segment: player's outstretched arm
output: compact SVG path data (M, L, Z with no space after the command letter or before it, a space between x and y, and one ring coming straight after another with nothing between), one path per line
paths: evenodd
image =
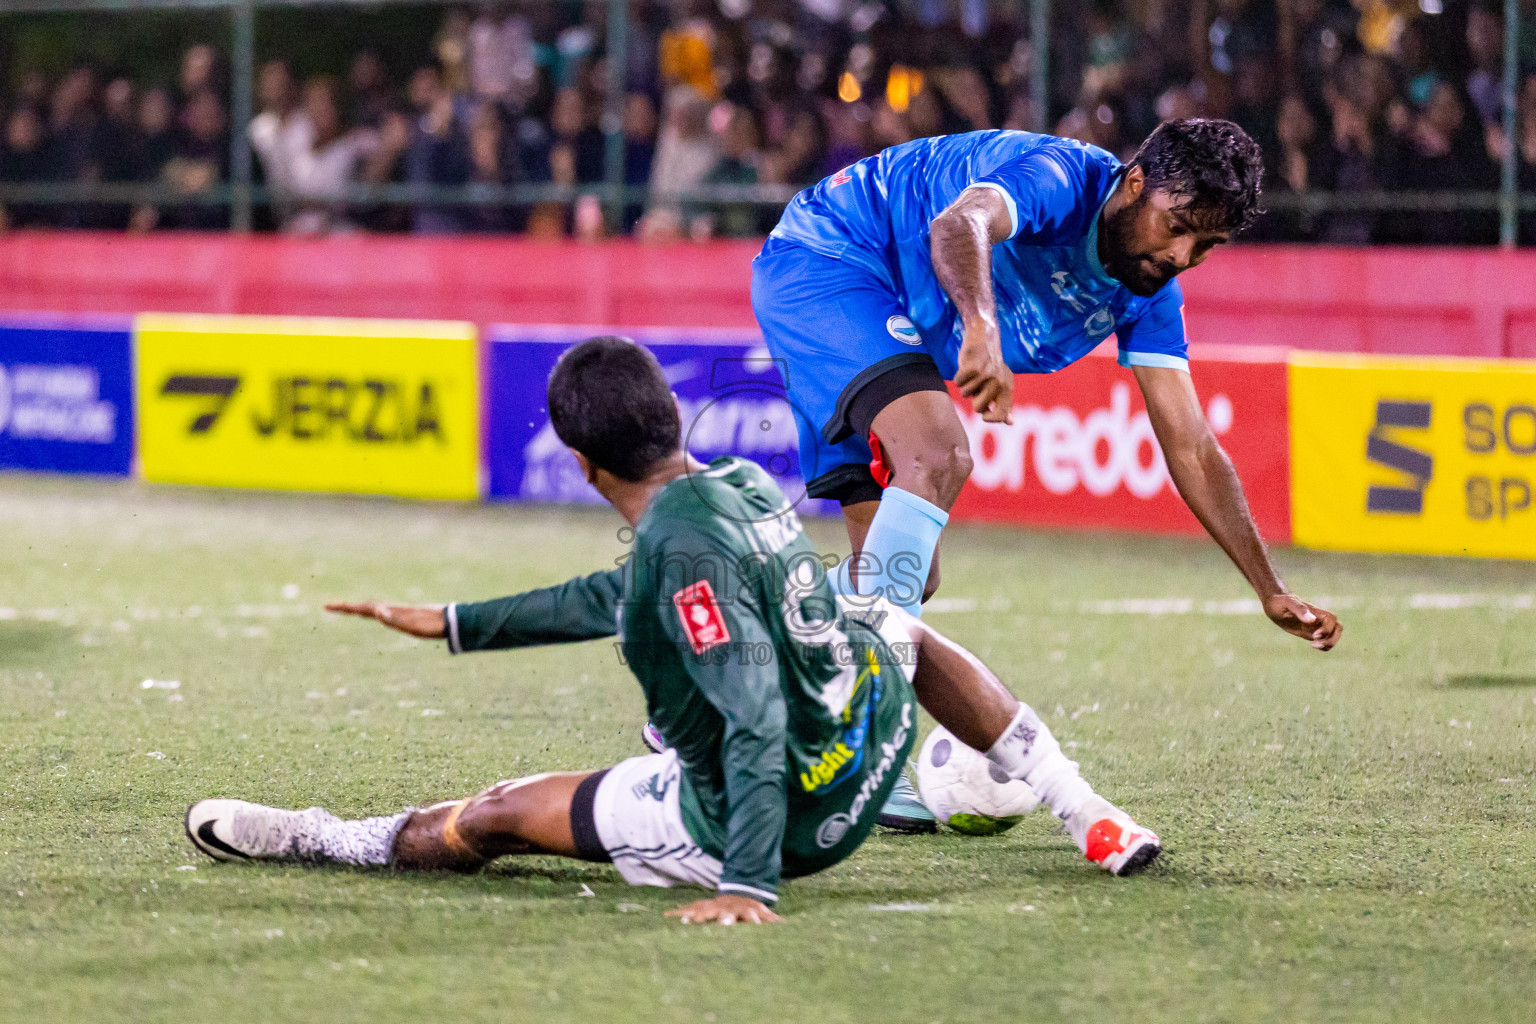
M1148 415L1177 489L1189 508L1247 578L1262 601L1267 616L1282 629L1310 642L1319 651L1331 650L1341 637L1342 627L1333 613L1311 605L1286 590L1254 523L1237 474L1209 428L1188 372L1174 368L1137 366L1133 368L1145 399Z
M408 635L431 639L447 639L451 653L510 649L547 644L575 642L616 635L618 624L618 608L623 594L623 567L573 579L561 584L487 601L449 604L409 605L375 601L326 603L326 610L373 619Z
M409 635L426 639L443 639L446 635L445 606L440 604L422 605L413 605L374 601L351 602L333 601L325 604L325 609L331 612L373 619L388 627Z

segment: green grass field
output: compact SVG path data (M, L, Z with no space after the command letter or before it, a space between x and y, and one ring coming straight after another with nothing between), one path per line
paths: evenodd
M1244 608L1245 585L1210 543L955 527L946 535L944 592L929 619L974 649L1043 714L1098 788L1164 836L1168 853L1147 875L1118 881L1090 869L1043 811L1000 839L877 837L832 873L787 884L780 927L684 927L662 917L680 893L626 888L609 868L538 859L506 862L471 878L217 865L195 854L181 832L187 803L219 794L359 816L473 791L508 775L606 765L639 752L640 694L606 643L463 658L318 609L328 597L478 600L609 565L621 551L613 514L163 489L10 475L0 478L0 1012L5 1021L880 1021L1512 1021L1536 1019L1536 829L1531 821L1536 762L1536 573L1526 564L1280 553L1295 588L1334 601L1347 624L1341 647L1324 657ZM812 527L827 551L844 544L836 522Z

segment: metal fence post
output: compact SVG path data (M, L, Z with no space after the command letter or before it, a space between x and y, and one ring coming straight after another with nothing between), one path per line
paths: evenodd
M1520 0L1505 0L1505 27L1502 93L1502 125L1507 144L1502 163L1500 214L1500 245L1505 248L1513 248L1518 242L1518 170L1519 149L1516 136L1519 64Z
M253 168L249 129L253 116L255 11L254 0L242 0L232 7L232 49L231 66L232 92L231 115L231 227L235 232L248 233L252 228L252 190Z
M625 154L625 141L623 126L627 81L627 51L628 45L627 0L608 0L606 48L607 70L607 92L601 126L605 137L605 180L608 203L609 231L621 234L624 228Z
M1030 34L1032 50L1030 89L1034 131L1045 132L1050 130L1049 110L1050 102L1049 86L1050 36L1050 0L1031 0Z

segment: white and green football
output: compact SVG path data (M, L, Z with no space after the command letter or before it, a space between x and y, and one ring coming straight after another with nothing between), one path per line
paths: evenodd
M977 836L997 835L1014 827L1041 802L1031 787L1023 781L1010 779L983 754L964 744L943 726L936 726L923 744L916 769L917 784L923 801L941 823L962 834Z

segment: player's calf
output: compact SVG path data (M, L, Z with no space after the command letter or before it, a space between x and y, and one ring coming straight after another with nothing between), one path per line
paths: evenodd
M937 544L949 512L973 467L967 436L935 371L931 374L938 390L915 390L892 399L875 385L866 386L850 415L857 429L868 437L873 457L870 471L883 490L874 510L845 511L854 548L870 558L855 571L859 593L883 595L894 604L915 614L938 587ZM878 409L860 403L888 401Z
M571 805L576 789L591 773L576 773L550 773L501 782L477 796L415 812L400 833L395 852L395 866L405 869L475 870L484 863L501 856L535 854L577 856L570 820Z

